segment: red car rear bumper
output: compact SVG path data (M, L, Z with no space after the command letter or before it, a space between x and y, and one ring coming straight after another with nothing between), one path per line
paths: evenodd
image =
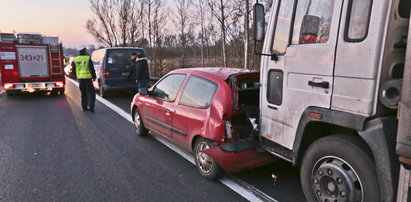
M257 152L255 148L243 151L235 152L226 151L222 150L221 145L208 149L202 151L213 158L226 172L234 172L242 170L248 168L258 167L269 163L274 161L276 158L272 155L267 152Z

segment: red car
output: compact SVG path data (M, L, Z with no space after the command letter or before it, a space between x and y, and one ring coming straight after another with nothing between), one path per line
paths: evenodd
M191 68L175 70L167 74L148 90L147 95L137 94L131 104L131 112L137 135L144 136L151 131L164 137L188 151L194 153L196 165L201 175L212 181L222 176L224 170L228 172L234 172L247 168L260 166L272 162L273 156L256 148L258 141L258 130L256 126L258 121L259 89L259 72L254 72L242 69L224 68Z

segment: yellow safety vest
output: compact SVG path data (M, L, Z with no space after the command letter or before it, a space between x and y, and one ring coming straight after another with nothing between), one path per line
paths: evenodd
M92 75L89 69L89 64L90 56L79 56L75 58L74 61L76 68L76 73L77 79L91 79L92 77Z

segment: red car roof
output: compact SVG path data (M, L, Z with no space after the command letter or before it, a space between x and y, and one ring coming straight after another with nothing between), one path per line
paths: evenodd
M170 72L171 73L183 73L187 74L189 73L194 74L205 77L206 78L213 78L221 80L225 80L231 75L239 73L256 72L251 70L245 69L235 68L215 67L208 67L202 68L204 67L199 67L197 68L187 68L177 69Z

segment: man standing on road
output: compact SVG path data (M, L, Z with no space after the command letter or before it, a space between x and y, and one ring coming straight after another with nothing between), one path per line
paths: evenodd
M128 63L128 68L129 66L130 72L128 78L128 80L135 80L136 76L135 73L136 75L136 65L137 53L133 52L135 53L131 53L130 57L131 59L130 63Z
M147 59L144 54L145 53L140 52L138 53L136 53L136 57L135 62L136 60L135 68L136 72L136 82L138 91L141 93L141 91L146 91L150 80L149 71L149 69Z
M83 45L78 48L79 52L79 56L75 58L72 64L73 69L73 73L79 81L79 88L81 92L81 103L83 111L89 110L90 112L94 113L95 99L95 92L93 82L96 78L96 75L93 63L86 49L86 46Z

